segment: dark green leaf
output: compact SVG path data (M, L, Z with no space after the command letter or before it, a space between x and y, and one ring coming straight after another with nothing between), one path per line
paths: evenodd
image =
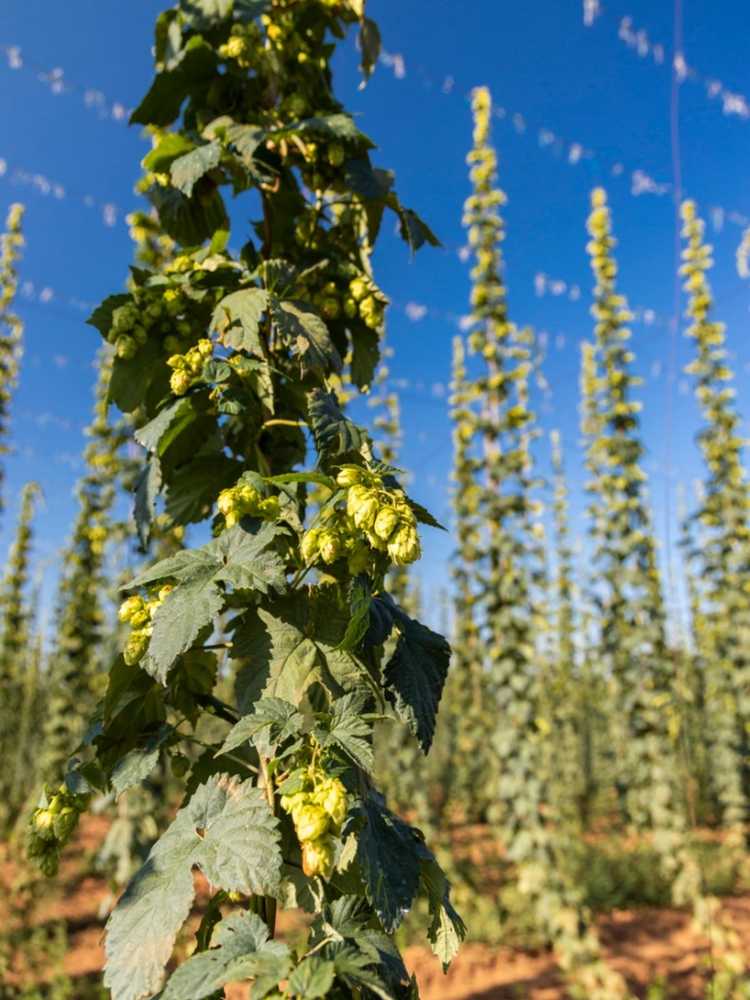
M183 50L173 58L173 67L157 74L150 89L141 103L132 114L130 120L131 124L166 126L178 116L182 103L190 93L199 91L212 76L216 66L216 57L213 49L200 36L193 36Z
M309 423L320 459L324 462L328 462L358 453L367 439L365 431L347 418L340 408L335 393L315 389L309 395L308 400Z
M345 633L340 645L342 649L353 650L359 646L368 630L370 606L372 599L370 580L365 575L360 575L351 584L350 603L351 617Z
M344 113L316 116L271 132L269 135L274 138L282 138L294 135L314 135L325 141L339 141L352 144L361 149L373 148L374 144L366 135L359 130L350 116Z
M358 838L357 857L363 873L368 900L375 909L386 932L391 933L398 927L411 906L418 888L420 871L419 841L415 832L385 808L381 796L373 792L363 802L361 811L366 820Z
M179 419L183 420L190 413L194 419L195 413L191 401L183 397L175 399L165 407L150 421L134 431L135 440L150 452L156 452L160 450L159 445L164 435L171 425Z
M198 180L219 164L221 153L221 147L218 141L213 141L198 147L175 160L171 165L170 171L172 184L182 192L188 199L192 196L194 187Z
M450 663L451 649L446 639L415 620L410 618L400 610L395 618L400 634L394 653L384 669L384 682L386 697L393 706L399 718L410 726L425 753L429 750L434 734L438 706Z
M321 317L316 314L306 310L302 304L289 301L272 303L272 320L285 336L291 339L300 361L303 375L315 372L326 374L332 371L340 371L342 364L340 356L330 337L327 325Z
M199 549L181 551L139 574L129 585L128 589L167 579L174 579L177 584L154 614L152 635L143 667L164 683L169 669L177 656L189 649L203 628L210 624L223 606L224 596L217 584L226 582L240 589L252 589L265 594L272 589L282 591L286 584L284 565L280 557L270 549L283 530L280 526L266 524L254 535L237 526L224 532L216 539Z
M237 683L238 703L242 711L247 711L260 696L280 698L295 705L299 704L306 690L313 682L324 680L329 688L343 694L342 687L352 687L358 679L360 668L350 654L336 649L345 630L348 613L328 593L312 591L308 593L296 592L249 611L238 624L235 632L232 653L233 658L248 658L250 666L240 671Z
M447 530L427 509L409 497L407 497L407 502L419 522L441 530Z
M351 333L352 346L351 373L352 380L359 389L366 389L371 385L380 356L380 337L377 331L367 328L360 324Z
M156 509L156 505L162 482L162 475L159 459L151 454L136 481L134 497L134 518L140 542L143 549L147 547L150 535L151 526Z
M148 196L158 213L162 225L166 233L183 246L197 246L213 236L216 230L229 228L229 221L221 194L209 181L205 183L199 182L199 187L189 199L180 191L173 187L154 186L148 191Z
M129 294L122 293L109 296L96 308L86 321L90 325L94 326L105 338L112 326L113 320L113 314L115 310L133 301Z
M204 519L221 490L234 484L243 470L240 463L223 455L212 454L203 456L199 455L192 461L186 463L170 476L167 486L166 501L166 512L176 524L185 524Z
M369 18L364 18L361 24L358 41L361 53L360 68L365 82L369 79L377 63L381 48L381 35L376 22Z
M225 597L216 586L216 571L214 566L204 566L202 570L189 580L181 581L166 598L153 616L153 632L143 666L162 683L166 682L167 673L179 655L190 649L203 629L211 624L223 607Z

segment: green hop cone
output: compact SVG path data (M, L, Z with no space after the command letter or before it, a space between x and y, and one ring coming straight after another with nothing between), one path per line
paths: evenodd
M330 818L323 808L315 804L304 805L294 812L293 818L298 839L302 843L315 840L323 836L328 830L330 823Z
M384 542L387 542L399 524L400 520L400 515L396 508L391 506L387 506L380 509L374 523L373 530L376 536Z
M300 544L300 553L303 559L306 564L312 563L316 558L319 552L319 539L321 532L319 528L310 528L304 535Z
M361 278L355 278L350 283L349 290L351 298L356 302L362 301L369 294L369 287L367 282Z
M146 630L133 630L127 640L123 652L123 657L127 665L132 666L138 663L145 653L149 643L150 636Z
M379 509L378 499L373 490L361 485L355 485L349 489L347 497L347 513L353 520L356 527L363 530L372 528Z
M333 868L334 854L333 844L330 838L324 837L303 843L302 848L302 865L304 874L309 877L320 876L328 879Z
M142 597L135 595L129 597L123 601L118 610L118 617L120 622L124 623L128 622L132 623L136 619L142 617L145 611L145 605Z
M334 827L338 830L343 823L348 811L348 796L345 787L339 778L331 778L321 783L314 795L314 801L328 814Z
M343 465L339 471L336 478L337 484L342 487L351 487L361 483L363 476L363 470L359 467L355 465Z
M170 388L174 395L181 396L186 394L192 383L192 376L188 371L180 370L174 370L170 378Z
M389 556L396 565L405 565L416 561L421 556L421 548L417 529L411 524L402 523L390 540L387 548Z
M54 830L56 838L62 842L66 842L78 824L79 814L76 809L70 806L65 806L60 813L54 820Z
M283 795L280 800L281 807L294 818L296 812L309 803L309 794L306 792L298 792L291 795Z
M340 555L342 550L341 539L337 533L329 529L324 529L320 534L318 542L319 550L321 557L326 564L332 564Z
M47 841L54 839L54 831L53 827L54 821L54 816L48 809L40 808L33 813L31 822L33 833L42 840Z
M39 857L39 868L44 876L50 878L57 875L59 868L59 855L56 850L47 852Z

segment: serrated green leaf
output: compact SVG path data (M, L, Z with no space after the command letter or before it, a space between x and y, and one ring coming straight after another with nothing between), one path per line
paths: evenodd
M410 726L425 754L429 749L433 740L438 707L450 663L451 649L446 639L397 609L395 620L400 635L394 651L384 670L384 684L386 697L393 706L399 718Z
M177 132L168 132L159 142L142 160L144 168L155 173L167 173L172 163L178 158L191 151L194 147L194 143L185 136Z
M227 775L217 775L200 787L152 849L146 862L130 883L107 922L105 983L112 991L113 1000L144 1000L161 988L164 968L171 954L177 933L190 911L194 895L192 868L197 865L215 887L247 894L273 894L278 886L281 870L278 825L260 789Z
M251 664L239 672L237 683L238 702L241 711L247 711L259 697L278 697L297 706L310 684L323 679L328 687L343 694L343 688L354 686L361 671L352 655L337 648L346 625L347 614L329 594L312 591L308 593L297 592L275 599L247 612L236 626L232 651L233 658L247 658Z
M174 400L165 407L150 421L134 431L135 440L150 452L157 452L161 440L171 425L179 420L184 420L187 415L192 414L194 419L195 412L190 400L183 397Z
M348 755L353 762L367 773L371 772L374 762L372 743L372 724L362 717L367 701L367 695L359 692L351 692L333 702L330 728L327 737Z
M387 199L387 203L396 214L399 220L399 231L402 238L410 248L414 253L425 244L435 247L441 247L440 242L429 227L416 212L403 206L395 194L391 193Z
M218 166L221 155L221 147L218 141L213 141L198 147L174 160L171 165L170 172L172 184L182 192L188 199L192 196L194 187L198 180L211 170Z
M327 995L333 984L335 973L334 964L315 955L304 960L292 973L289 980L289 988L294 996L304 1000L316 1000Z
M118 763L112 772L111 783L117 797L130 788L142 782L153 770L158 762L161 749L171 736L173 731L171 726L163 726L159 733L152 737L145 747L137 748L126 754Z
M237 588L254 590L266 595L272 588L279 592L285 589L286 581L284 564L279 555L270 549L276 538L285 531L279 525L264 524L257 534L250 534L239 526L233 527L200 549L181 551L137 575L128 585L128 589L167 579L175 579L176 585L153 615L153 630L143 667L164 684L168 672L177 656L189 649L203 628L209 625L223 607L224 596L217 584L227 583Z
M351 617L345 633L340 645L341 649L352 650L359 646L368 630L372 597L370 581L366 576L359 576L352 582L350 597L350 605Z
M108 397L123 413L131 413L144 402L150 387L156 376L163 359L160 345L153 338L140 348L133 359L114 358L112 373L108 389Z
M170 476L167 486L165 509L172 521L182 525L201 520L207 516L220 491L233 485L239 477L242 470L242 464L223 455L211 455L199 456L182 466Z
M407 502L419 522L444 531L448 530L425 508L409 497L407 497Z
M276 961L281 979L289 968L289 948L281 942L270 941L268 928L258 915L250 912L232 914L218 924L214 934L217 947L191 956L171 976L160 1000L200 1000L211 996L223 986L240 978L247 978L255 968L267 971L269 960Z
M308 406L309 422L317 450L322 461L327 462L359 453L367 438L365 431L347 418L340 408L335 394L316 389L308 397Z
M427 896L430 913L432 919L427 933L434 953L442 963L444 972L446 971L465 937L467 928L450 901L450 883L435 859L422 861L421 872L422 887Z
M153 617L153 631L148 648L148 654L143 662L144 668L162 683L166 683L167 673L179 655L189 650L202 630L213 622L224 606L224 594L216 587L216 569L210 565L190 580L180 582L157 609Z
M348 114L340 112L329 115L323 115L312 117L270 132L269 135L275 139L288 137L294 135L315 135L324 140L349 143L360 149L369 149L374 147L372 140L359 130L353 120Z
M171 62L170 68L157 74L147 94L131 115L130 120L131 124L166 126L170 124L179 114L182 103L190 93L199 91L212 76L216 67L216 56L213 48L198 36L194 36L180 52L176 53Z
M277 698L265 698L255 703L252 714L244 716L230 731L217 755L222 755L251 740L258 744L260 736L264 745L258 749L267 755L268 751L290 736L298 733L303 723L303 717L292 704Z
M264 352L259 333L259 327L262 316L268 307L269 295L264 289L253 287L231 293L220 301L213 314L212 324L218 331L227 345L235 350L245 350L257 356L263 356Z
M381 796L373 791L362 803L361 809L365 822L358 839L357 858L363 873L368 900L375 909L385 931L390 934L399 926L412 904L419 885L420 867L419 841L415 832L385 807Z
M377 331L360 325L350 331L352 343L351 372L352 381L361 390L368 388L372 383L380 356L380 337Z
M270 0L235 0L235 16L240 20L246 22L254 19L259 16L267 10Z
M291 339L301 365L303 376L315 372L323 374L340 371L342 366L341 358L331 339L326 323L321 317L305 308L304 304L287 300L272 302L271 312L274 323L283 335Z

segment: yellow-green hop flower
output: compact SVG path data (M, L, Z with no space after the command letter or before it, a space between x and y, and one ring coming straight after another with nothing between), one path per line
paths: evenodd
M384 542L387 542L400 522L400 516L398 510L392 506L381 507L374 522L373 530L376 536Z
M317 557L320 532L320 528L312 528L305 532L300 545L300 552L304 561L309 564Z
M318 548L323 561L328 564L334 563L341 553L341 539L337 533L328 529L324 529L320 534L318 541Z
M309 877L319 876L325 878L329 877L333 867L334 856L333 843L328 837L303 843L302 848L302 865L304 874Z
M145 653L149 644L150 634L146 629L138 629L133 631L127 639L123 653L123 657L127 665L132 666L138 663Z
M295 812L293 818L298 839L302 843L315 840L321 837L327 832L330 825L330 817L324 809L314 804L300 806Z
M172 373L170 380L170 387L173 393L178 396L185 395L189 389L192 383L192 377L188 371L177 370Z
M351 487L362 482L363 471L359 466L353 465L343 465L339 471L336 478L337 484L342 487Z

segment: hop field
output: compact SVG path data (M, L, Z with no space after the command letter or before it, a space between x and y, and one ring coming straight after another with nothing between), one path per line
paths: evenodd
M631 306L626 289L642 280L643 261L621 193L594 150L540 128L537 147L590 168L575 239L587 266L588 316L573 347L559 334L553 359L541 305L510 301L530 232L504 192L519 180L513 157L498 158L498 131L508 119L518 138L529 128L475 79L451 144L461 146L463 198L448 208L461 240L441 243L427 217L447 212L441 185L450 171L422 133L419 185L383 167L360 104L386 69L393 87L407 77L405 57L388 49L366 0L180 0L156 17L149 80L133 109L28 64L19 46L5 46L9 72L25 72L111 129L128 120L143 143L128 252L115 255L121 285L87 311L88 334L98 337L93 394L68 522L55 465L36 458L23 439L30 385L42 363L31 306L56 302L23 276L40 234L21 204L10 205L0 250L0 475L9 548L0 588L0 1000L248 1000L529 998L533 1000L739 1000L750 995L750 857L748 850L750 703L750 502L743 423L744 368L738 343L723 322L726 254L708 236L728 219L738 230L728 259L741 292L749 271L750 219L713 203L683 166L683 93L696 84L730 116L749 117L744 99L685 60L682 4L674 6L672 57L627 15L618 24L623 53L667 74L671 182L634 170L628 198L667 198L669 243L659 248L673 288L669 315ZM404 405L441 363L429 402L445 411L432 422L401 419ZM450 310L399 301L425 269ZM19 169L6 179L66 205L67 188ZM536 294L578 303L582 285L535 273ZM667 365L666 386L655 461L653 383ZM400 312L426 332L418 346L390 334ZM440 282L448 257L468 266L463 288ZM598 30L609 13L585 0L581 31ZM680 420L675 385L693 393L690 421ZM65 385L71 413L81 414L76 372ZM394 130L407 147L422 120ZM434 472L441 449L451 454L444 481ZM676 486L678 454L695 481ZM107 201L102 220L116 229L119 209ZM520 37L529 27L516 11L508 22ZM427 33L437 46L446 28L435 20ZM445 76L438 95L450 99L456 79ZM484 67L478 36L472 74ZM118 176L113 154L103 177Z

